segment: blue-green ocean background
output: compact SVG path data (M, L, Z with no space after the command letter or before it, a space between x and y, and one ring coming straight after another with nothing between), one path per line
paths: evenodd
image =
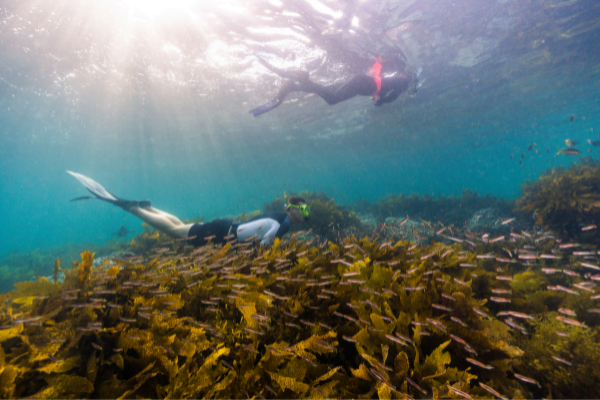
M87 193L65 170L76 171L92 178L124 199L150 199L153 205L183 219L201 215L208 219L255 210L285 192L308 190L322 191L343 205L362 199L376 200L390 193L459 195L465 187L481 194L517 198L523 181L536 179L545 169L576 162L578 157L554 156L566 139L577 140L583 156L600 157L596 148L589 154L586 138L597 140L600 129L600 8L597 1L527 1L323 2L329 9L343 12L341 17L333 18L307 2L241 2L248 12L242 16L214 5L186 2L180 9L164 7L154 14L129 2L31 1L6 0L0 6L0 259L10 253L73 243L105 243L122 223L140 233L140 221L119 209L100 201L68 202ZM403 96L393 103L376 109L369 98L357 98L329 107L320 98L302 96L257 119L247 111L271 99L282 81L255 62L252 55L258 51L284 67L307 65L312 78L326 83L361 71L356 59L369 63L369 53L400 48L414 68L421 67L423 84L415 98ZM300 19L310 43L286 35L254 33L248 26L299 24L289 18ZM301 16L256 20L268 8L271 18L287 6ZM360 15L359 28L350 25L354 15ZM540 154L526 149L535 142ZM517 161L526 152L523 168Z

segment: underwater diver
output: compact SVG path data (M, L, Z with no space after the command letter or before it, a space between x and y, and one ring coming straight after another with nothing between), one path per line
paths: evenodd
M216 219L210 222L204 223L185 224L177 217L152 207L150 201L129 201L116 197L95 181L78 173L66 171L78 180L87 189L91 192L94 196L83 196L70 200L75 201L96 198L113 204L138 217L156 229L172 237L179 238L188 238L188 243L197 246L203 246L209 242L209 238L212 243L223 243L234 238L241 242L253 237L264 246L272 243L276 237L280 238L289 231L291 225L308 220L310 210L304 199L296 196L290 197L283 213L270 213L259 215L245 222L234 221L227 219Z
M257 55L258 61L266 68L283 78L289 79L279 91L274 99L267 103L250 111L255 117L265 113L279 106L284 100L287 95L293 92L303 92L316 94L326 101L330 106L357 96L371 96L377 107L385 103L390 103L397 99L400 94L407 91L413 96L418 88L418 74L405 68L400 68L389 74L382 74L382 70L391 69L382 67L382 60L379 56L367 74L359 74L354 76L347 81L326 85L321 85L309 80L309 71L285 71L272 65Z

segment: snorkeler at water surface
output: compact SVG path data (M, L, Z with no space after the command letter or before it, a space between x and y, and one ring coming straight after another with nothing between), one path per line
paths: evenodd
M289 79L278 92L274 99L267 103L250 111L255 117L265 113L279 106L284 100L287 95L293 92L303 92L317 94L330 105L333 105L357 96L371 96L377 107L385 103L392 103L402 92L416 93L418 86L418 74L405 68L388 73L382 66L381 56L375 61L368 74L358 74L346 81L327 85L320 85L310 80L308 71L286 71L275 67L259 56L257 56L258 61L266 68L283 78Z
M152 207L150 201L129 201L116 197L95 181L78 173L67 171L89 190L94 196L84 196L73 199L71 201L83 200L95 198L111 203L138 217L156 229L172 237L183 239L187 238L188 243L197 246L203 246L210 241L217 244L236 239L241 242L253 238L260 241L262 246L272 244L276 237L280 238L288 232L292 224L307 220L310 210L304 199L294 196L289 198L284 212L263 214L244 222L235 221L227 219L218 219L205 223L190 223L186 224L177 217Z

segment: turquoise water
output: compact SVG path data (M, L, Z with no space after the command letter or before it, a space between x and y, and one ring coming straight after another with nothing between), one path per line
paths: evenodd
M137 233L143 231L138 219L100 201L69 203L70 198L86 195L85 189L64 171L73 170L95 179L114 194L126 199L151 199L153 205L183 219L201 215L208 219L255 210L286 192L309 190L324 192L343 205L362 199L376 200L390 193L442 195L460 194L463 189L516 199L523 181L536 179L545 169L577 162L578 157L553 156L566 139L577 140L583 156L599 157L596 149L588 154L587 138L597 139L600 126L598 107L599 74L598 29L599 6L596 1L474 2L322 2L334 15L313 2L277 2L225 3L218 6L187 2L106 2L102 3L7 1L0 6L0 216L0 257L18 251L86 242L103 244L122 223ZM402 96L394 102L375 109L368 97L358 97L331 107L315 96L290 95L291 102L255 119L247 111L271 99L283 82L252 59L258 51L283 68L308 68L314 81L328 83L369 69L371 52L403 52L412 68L422 67L422 86L415 97ZM265 31L276 26L305 34L311 42L280 32ZM541 154L526 150L534 141ZM523 168L518 162L521 153L527 153ZM358 28L350 23L357 16Z
M0 5L0 342L0 398L395 398L597 398L600 392L599 217L600 148L587 143L600 140L600 2L596 0L106 0L1 0ZM282 70L307 70L313 83L332 84L369 71L376 56L405 61L410 71L420 71L418 92L377 108L368 96L356 97L331 107L316 95L292 94L277 108L255 119L248 111L272 100L285 81L256 61L258 55ZM235 236L193 227L209 243L195 248L186 228L172 228L179 240L142 226L138 218L98 199L70 201L90 194L67 170L92 178L123 200L151 200L154 207L185 219L239 218L245 224L222 223ZM292 193L302 193L311 209L308 222L292 207L272 219L246 220L258 213L280 211ZM263 246L244 237L285 231L283 238ZM557 154L571 140L580 155ZM113 233L125 227L134 233L118 239Z

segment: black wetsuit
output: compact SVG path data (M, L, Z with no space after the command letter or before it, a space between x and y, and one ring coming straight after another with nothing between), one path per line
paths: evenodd
M259 58L259 62L272 71L285 78L289 78L294 80L287 82L278 93L275 98L268 103L250 111L254 116L258 116L275 108L280 105L288 94L294 92L303 92L316 94L325 100L329 105L333 105L356 96L373 96L377 90L377 85L374 77L368 74L360 74L356 75L346 82L342 82L329 85L321 85L313 82L308 79L308 73L301 71L284 71L274 67L265 61ZM410 82L408 78L402 75L387 77L381 78L381 88L374 106L380 106L385 103L389 103L395 100L400 94L408 89Z
M357 96L372 96L377 88L374 78L366 73L353 76L349 81L323 86L310 81L302 82L292 82L284 86L275 97L281 101L290 93L295 92L304 92L317 94L326 101L330 106ZM389 103L395 100L402 92L407 90L409 83L408 79L404 77L395 76L381 78L381 90L379 94L379 98L375 101L375 106L380 106L385 103Z
M194 224L190 229L188 233L188 243L197 246L202 246L208 243L209 239L213 243L225 243L229 234L232 240L244 241L250 238L254 238L260 241L262 245L271 243L275 237L280 238L290 230L290 222L287 213L269 213L257 216L243 223L227 219L217 219L207 223Z

